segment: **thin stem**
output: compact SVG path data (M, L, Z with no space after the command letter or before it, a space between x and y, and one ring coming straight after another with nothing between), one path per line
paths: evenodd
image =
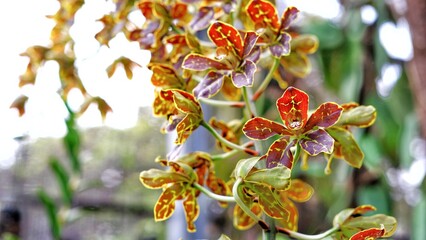
M253 96L252 100L255 101L261 96L266 89L272 79L274 73L278 67L280 63L280 62L279 58L275 58L273 63L267 75L264 80L259 87Z
M181 34L185 33L174 24L172 23L171 22L170 26L174 32L176 32L177 34Z
M300 157L301 152L301 148L299 143L296 143L296 148L293 161L294 164L297 162Z
M238 149L234 149L234 150L220 154L213 155L212 154L211 159L214 163L214 161L225 160L230 158L236 155L242 151ZM242 145L242 147L247 148L251 147L255 144L252 142L247 142L246 144Z
M338 226L334 226L334 227L322 233L315 235L308 235L297 232L292 231L282 228L277 228L278 232L289 236L293 238L299 239L302 240L319 240L331 235L332 234L338 231L341 228Z
M254 156L258 156L259 154L257 151L247 148L244 147L231 142L224 138L218 133L214 130L212 126L210 126L207 122L203 121L201 121L200 125L201 125L205 128L219 141L226 146L230 147L231 148L240 150L245 152L249 154Z
M243 96L246 108L249 113L250 117L248 118L251 118L255 116L255 114L254 109L255 109L253 105L252 107L252 102L250 102L249 96L248 92L247 87L244 87L242 88Z
M241 108L245 106L245 104L244 102L236 101L224 101L212 99L206 98L199 98L199 101L213 106L227 106L232 107Z
M202 192L211 198L212 198L218 201L225 202L236 202L236 200L231 196L225 196L216 194L212 192L206 188L201 185L197 183L194 183L193 185L194 187Z

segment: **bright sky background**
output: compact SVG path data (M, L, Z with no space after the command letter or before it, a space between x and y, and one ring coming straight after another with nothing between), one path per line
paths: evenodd
M23 89L18 88L19 77L25 70L29 59L18 55L33 45L48 45L53 22L44 16L54 14L58 7L58 2L54 0L39 0L35 1L10 1L0 9L0 19L2 34L0 48L0 64L1 68L0 95L0 169L10 167L13 163L18 143L12 138L28 134L32 140L39 137L62 137L65 132L64 120L66 112L56 92L60 85L59 79L57 75L58 67L54 62L48 62L39 72L36 86L28 86ZM132 127L137 121L139 107L150 105L153 97L153 88L150 83L150 74L145 66L149 63L149 53L139 49L138 43L129 43L122 35L110 42L110 48L100 47L93 36L102 28L102 24L95 21L113 9L113 5L109 4L104 0L86 0L86 4L81 11L77 13L75 24L71 30L71 34L76 42L75 51L79 60L76 64L80 75L87 90L91 95L103 97L111 106L114 112L107 115L106 121L102 123L100 115L93 105L79 120L79 126L84 128L105 125L121 129ZM404 60L411 58L412 50L408 43L410 39L405 21L398 21L396 25L388 23L381 28L382 40L392 39L384 44L390 54ZM314 14L328 18L339 18L342 9L336 0L289 0L285 3L298 7L303 12ZM144 67L136 69L133 80L127 80L123 70L119 68L112 78L108 79L105 70L115 59L123 55L132 59ZM30 99L27 105L26 114L22 117L18 117L17 111L8 107L19 94L26 94ZM82 96L75 91L70 93L71 106L77 109L82 102ZM367 22L375 19L374 10L367 8L363 13L363 18ZM132 20L141 25L143 21L143 17L137 13ZM395 83L396 79L381 81ZM395 79L395 74L387 74ZM387 66L392 73L392 66Z

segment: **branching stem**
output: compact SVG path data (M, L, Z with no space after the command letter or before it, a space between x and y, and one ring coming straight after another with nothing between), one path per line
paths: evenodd
M267 75L264 80L261 84L257 90L254 94L252 100L255 101L261 96L266 89L272 79L274 73L277 69L279 66L280 62L279 58L274 58L274 61Z
M224 101L212 99L206 98L199 98L199 101L213 106L218 106L218 107L222 106L226 106L238 108L243 108L245 105L245 103L240 101Z
M310 235L304 234L297 232L292 231L282 228L277 228L278 233L284 234L296 239L303 240L318 240L323 239L338 231L339 230L339 226L336 226L322 233L315 235Z
M227 146L233 149L238 149L247 153L254 156L258 156L259 154L257 151L247 148L244 147L231 142L224 138L218 133L215 131L213 127L206 122L205 121L201 121L200 125L201 125L205 128L219 141L226 146Z

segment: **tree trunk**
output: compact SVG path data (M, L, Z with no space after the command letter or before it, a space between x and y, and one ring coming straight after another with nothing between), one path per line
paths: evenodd
M414 94L416 109L421 129L422 137L426 138L426 13L426 0L406 0L407 8L406 17L409 23L412 37L414 58L408 63L408 71L410 84Z

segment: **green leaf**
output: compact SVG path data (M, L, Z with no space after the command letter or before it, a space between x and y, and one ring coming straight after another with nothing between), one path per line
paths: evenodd
M359 106L346 110L344 110L339 120L336 125L346 125L355 126L363 128L371 126L375 121L376 119L376 108L370 105L368 106Z
M50 228L52 235L52 237L56 240L60 240L61 238L61 225L58 218L57 213L57 209L53 199L42 189L37 190L37 195L39 199L42 203L44 207L47 214L48 219L49 219Z
M291 170L288 168L284 166L279 166L281 167L268 168L264 168L254 171L247 175L245 179L243 180L246 182L265 184L277 190L285 190L289 187L291 174Z
M280 192L274 191L268 186L263 184L258 184L254 183L244 182L244 186L251 190L257 195L259 199L259 203L265 213L270 217L280 219L284 219L284 221L288 221L289 217L289 212L285 209L281 203L279 193Z
M335 127L331 127L326 130L335 140L336 150L339 150L341 155L342 155L344 160L350 165L356 168L360 168L362 166L364 155L353 136L351 132L342 128Z
M353 217L353 215L362 214L367 212L376 210L376 208L374 206L370 205L363 205L355 208L353 208L345 209L341 211L334 217L333 222L333 226L342 226L342 225Z
M366 216L356 217L352 219L351 219L342 225L341 228L347 230L345 231L355 230L355 229L359 230L363 230L373 228L380 228L383 224L385 231L385 235L384 233L383 237L391 237L396 230L397 224L396 218L382 214L377 214L372 216Z
M69 175L64 167L59 161L57 158L52 157L49 162L49 165L51 169L55 176L60 188L62 195L63 201L70 207L72 204L73 195L73 191L69 183L69 179L70 179Z
M161 188L166 185L171 183L182 182L189 182L189 178L186 176L180 173L176 172L170 172L157 169L151 169L146 171L142 171L140 174L140 180L141 182L145 187L154 189Z
M240 178L244 179L252 169L259 160L259 157L252 157L254 158L243 159L238 162L235 168L235 178Z
M65 120L67 129L67 133L63 139L65 147L70 158L72 164L72 168L75 173L80 173L81 171L81 167L79 154L80 150L80 135L75 125L74 113L72 113L69 117L69 118Z

